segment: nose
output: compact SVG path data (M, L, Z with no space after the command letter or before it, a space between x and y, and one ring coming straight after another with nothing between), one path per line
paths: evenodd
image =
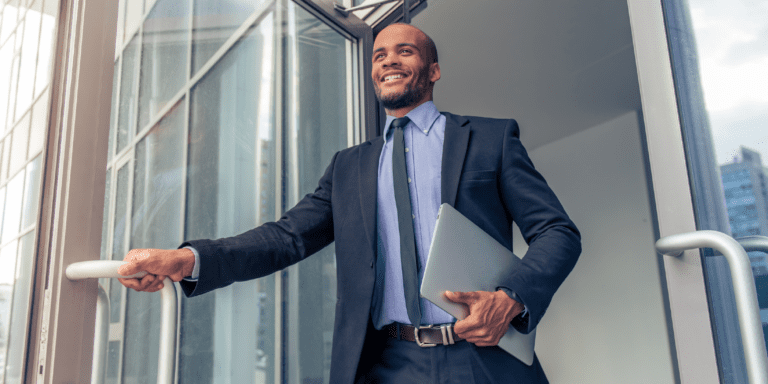
M393 54L387 54L385 58L382 61L382 65L383 67L387 67L399 65L399 63L398 56Z

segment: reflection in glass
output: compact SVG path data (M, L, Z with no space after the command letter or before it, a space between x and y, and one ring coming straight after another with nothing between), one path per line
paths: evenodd
M14 55L12 51L9 88L10 90L10 95L14 95L16 90L20 60L20 55ZM11 127L15 121L14 115L16 98L11 96L8 100L8 104L5 123L7 127ZM12 36L10 41L6 42L10 49L15 49L13 46L14 37L20 41L20 37L18 37L18 32ZM4 123L1 120L0 123Z
M179 244L181 228L180 220L183 167L182 153L184 144L182 140L185 111L183 98L136 146L134 173L134 184L132 208L132 227L130 248L174 248Z
M135 36L130 42L123 52L121 73L118 124L116 151L119 152L128 144L132 137L136 123L136 98L137 93L136 86L136 74L138 54L138 36Z
M108 245L109 215L109 205L110 201L112 168L108 168L106 178L105 192L103 212L102 235L101 239L102 239L100 254L100 260L109 260L108 249Z
M41 22L40 39L37 62L37 70L35 84L35 95L39 95L43 91L50 81L50 72L54 47L54 42L56 22L56 17L58 10L58 2L54 0L36 0L39 2L44 2L43 12L41 16Z
M32 286L32 275L34 271L34 259L35 253L34 244L35 232L31 231L20 238L19 243L17 264L13 286L12 306L11 306L8 344L5 368L5 384L21 383L24 359L23 358L26 341L28 318L30 310L30 297ZM5 267L0 261L0 266Z
M169 0L158 0L144 22L141 63L141 83L139 91L139 123L136 129L140 130L148 124L154 115L167 105L173 95L177 93L187 79L186 70L189 27L189 10L187 1Z
M120 57L115 61L113 73L113 88L111 100L110 119L109 133L107 150L108 154L107 160L108 162L112 159L115 147L115 137L117 129L116 128L117 124L118 100L117 84L120 67ZM35 108L37 112L37 105Z
M26 14L24 28L24 37L22 47L20 67L15 116L20 116L31 105L34 88L35 64L37 58L38 38L41 17L40 13L34 10L29 10Z
M253 13L264 0L195 0L194 7L192 55L192 74L198 71L205 63L248 17Z
M768 174L762 159L768 158L768 94L765 90L768 85L765 68L768 63L765 44L768 28L768 9L760 2L715 2L703 0L664 0L664 6L677 94L695 206L697 228L701 230L718 230L736 238L748 235L768 236L768 189L765 184ZM722 383L741 383L747 380L744 358L728 263L709 248L703 251L706 268L707 292L710 300L720 375ZM750 257L765 331L768 323L768 264L763 253L751 253Z
M124 256L127 251L125 244L127 218L126 213L127 207L129 172L127 164L118 170L116 184L115 211L113 215L113 235L112 250L110 259L115 260L123 260ZM110 323L120 322L120 315L122 292L122 285L115 279L111 279L109 291L110 309Z
M180 220L183 165L182 159L184 118L186 114L184 100L180 100L163 119L158 122L136 146L134 170L130 248L154 248L171 249L177 247L181 236L181 225ZM158 351L156 347L160 329L160 294L141 293L129 290L127 294L126 307L125 328L122 378L124 382L156 382Z
M11 68L13 61L13 43L5 43L0 49L0 133L4 132L7 128L6 123L9 100Z
M285 162L286 184L288 199L286 207L293 207L302 196L313 191L335 152L347 147L347 97L345 84L347 75L346 58L348 54L345 38L305 10L288 2L288 32L283 38L287 60L287 80L286 99L288 122L284 135L285 152L288 156ZM288 351L299 358L289 360L288 382L328 382L336 298L336 271L334 247L330 246L289 269L288 339L296 339L287 343L288 347L298 346L298 351Z
M6 189L5 207L3 217L3 221L2 238L1 243L6 243L18 235L21 221L21 214L24 180L25 172L23 171L15 175L7 184Z
M47 117L48 109L48 102L47 93L38 99L33 108L31 122L29 143L28 158L36 156L42 151L43 145L45 140L45 136L47 132L47 125L48 121Z
M39 206L41 177L41 158L39 155L35 160L29 163L26 167L26 185L24 189L24 204L22 214L22 221L21 228L24 229L34 224L37 217L37 211Z
M275 217L275 154L273 108L273 20L270 14L244 36L200 82L192 91L191 100L185 239L217 238L241 233ZM203 296L182 300L179 370L180 382L202 383L241 382L272 383L274 367L274 278L270 276L253 281L238 283Z
M0 251L0 308L5 308L0 313L0 362L5 362L7 358L7 351L9 339L10 321L10 310L12 303L18 241L14 241L4 246ZM4 369L0 369L0 383L4 378Z
M11 154L9 167L11 173L15 172L27 161L27 152L29 136L30 114L26 114L14 128Z

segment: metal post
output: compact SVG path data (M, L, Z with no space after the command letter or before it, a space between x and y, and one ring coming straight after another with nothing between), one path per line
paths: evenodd
M163 282L164 285L160 292L162 305L161 314L161 324L157 384L173 384L174 374L176 326L177 319L176 315L177 297L175 284L167 277ZM73 263L68 266L65 273L70 280L79 280L91 278L128 278L145 276L147 272L142 272L129 276L120 275L117 271L120 266L127 263L122 261L100 260ZM101 359L97 357L93 363L99 364Z
M768 355L766 351L755 286L749 259L745 251L736 240L720 232L707 230L673 235L659 239L656 243L657 252L671 256L679 256L686 250L698 248L714 248L723 254L729 264L732 278L739 321L748 375L750 383L768 384Z
M100 283L98 287L97 305L95 326L94 345L94 353L91 379L91 383L103 383L105 378L105 372L107 351L109 323L109 299L106 292Z

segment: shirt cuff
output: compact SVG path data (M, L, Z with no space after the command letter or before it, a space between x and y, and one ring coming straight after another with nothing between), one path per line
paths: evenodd
M183 247L192 251L195 257L195 262L193 270L191 276L187 277L186 277L182 280L191 281L197 281L199 277L200 269L200 256L197 250L194 248L190 246Z
M524 308L522 312L516 316L516 319L522 319L528 316L528 310L527 305L521 301L521 300L517 294L511 290L505 287L499 287L498 290L502 290L505 293L512 299L523 304Z

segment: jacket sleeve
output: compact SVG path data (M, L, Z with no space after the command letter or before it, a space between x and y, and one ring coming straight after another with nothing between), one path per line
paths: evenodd
M500 181L503 201L514 222L516 222L529 248L518 268L511 272L502 285L516 293L529 310L527 333L534 329L547 309L556 291L573 268L581 252L581 244L580 233L542 176L534 167L519 139L519 128L515 120L510 120L505 129L503 143L502 168Z
M236 236L214 240L195 240L184 242L180 247L190 246L196 249L200 256L200 274L197 281L182 281L180 284L186 296L190 297L202 294L217 288L224 287L236 281L243 281L262 277L296 263L320 250L334 241L332 205L331 207L332 179L337 153L332 160L315 191L307 195L295 206L284 214L278 221L267 223Z

